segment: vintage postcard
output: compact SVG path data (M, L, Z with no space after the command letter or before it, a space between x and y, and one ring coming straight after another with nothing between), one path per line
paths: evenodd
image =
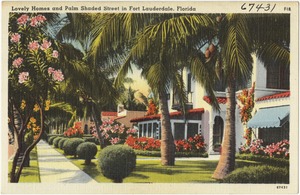
M88 2L2 1L2 27L1 108L1 125L2 129L1 144L1 193L8 194L92 194L295 194L299 193L299 161L298 157L299 135L299 9L299 2L291 1L237 2L221 1L92 1Z

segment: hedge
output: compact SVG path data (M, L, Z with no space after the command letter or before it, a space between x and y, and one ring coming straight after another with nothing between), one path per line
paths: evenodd
M175 152L175 157L200 157L207 158L208 156L208 154L206 153L190 152ZM135 150L133 151L137 154L136 155L144 156L161 157L161 152L159 151L149 151L139 150Z
M58 144L61 139L65 139L62 137L56 137L53 141L53 146L56 148L58 148Z
M63 138L59 140L58 144L58 148L62 149L63 151L64 143L69 139L65 137L63 137Z
M50 138L49 136L48 143L49 145L53 145L53 140L58 136L51 136Z
M98 166L100 169L103 175L108 178L113 180L114 183L122 183L123 179L125 178L135 169L136 165L136 155L134 151L131 147L123 145L112 145L103 149L100 153L98 160Z
M266 164L279 167L288 167L289 165L289 161L288 159L278 158L271 157L267 156L256 155L250 154L238 154L237 156L236 154L236 159L246 160L260 162L266 163Z
M76 158L76 149L78 146L80 144L84 142L84 140L80 138L69 138L66 142L65 140L64 147L64 153L67 155L74 155Z
M78 158L83 159L85 159L85 164L87 165L91 163L91 159L93 159L97 153L98 150L96 144L94 143L89 142L85 142L80 144L79 144L77 148L76 149L76 153L78 157Z
M224 178L222 182L225 183L264 183L262 184L269 183L289 183L289 169L287 168L277 167L265 165L260 165L262 166L251 166L240 168L239 168L235 170Z

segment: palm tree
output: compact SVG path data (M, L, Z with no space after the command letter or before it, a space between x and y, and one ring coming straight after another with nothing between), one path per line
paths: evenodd
M251 55L254 51L260 59L264 62L266 66L270 64L274 66L282 65L288 67L289 65L289 17L282 15L256 15L226 14L218 27L218 38L220 45L220 57L222 60L225 77L227 84L227 91L226 95L228 100L227 102L226 119L224 140L222 144L222 153L217 167L213 175L213 178L218 179L222 179L234 169L235 163L235 149L236 145L235 140L235 125L236 91L239 84L242 84L249 80L252 72L252 59Z
M205 15L194 15L190 16L180 15L176 16L170 15L164 15L164 17L160 15L160 20L154 24L146 26L137 36L135 41L130 51L128 59L122 66L116 79L117 84L121 82L123 77L130 68L132 62L142 70L142 75L147 81L154 93L158 94L159 102L159 106L161 114L161 165L175 165L175 152L174 141L171 129L170 116L168 106L167 94L169 91L171 85L176 86L181 104L181 110L185 113L185 103L187 102L185 88L181 73L185 65L183 59L186 58L184 50L186 49L184 42L189 42L186 38L190 34L203 33L209 30L206 28L212 23L209 17ZM190 28L190 32L186 30Z
M86 54L90 47L91 41L91 36L90 27L92 16L88 14L67 14L68 23L58 30L54 30L57 32L56 37L62 41L68 42L75 47L76 46L81 52L76 56L81 56L80 59L69 62L66 74L70 73L69 79L65 82L67 82L62 91L70 93L76 92L76 98L81 100L75 107L77 111L75 113L79 113L80 106L83 113L83 118L91 117L95 123L101 148L105 147L99 128L101 124L99 118L101 110L111 104L115 104L119 97L119 92L112 86L112 79L108 78L111 74L110 68L108 70L94 64L89 63L86 59L87 58ZM73 55L71 51L69 55ZM83 26L79 25L83 24Z

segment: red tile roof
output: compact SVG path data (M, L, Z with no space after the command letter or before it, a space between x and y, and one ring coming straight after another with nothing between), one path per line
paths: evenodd
M161 114L155 114L157 115L152 115L136 118L130 120L130 122L136 122L145 121L157 119L160 119ZM189 113L203 113L204 111L204 109L202 108L195 108L197 109L192 109L187 112ZM172 112L170 113L170 117L179 116L182 114L182 113L178 111L179 112Z
M261 97L256 99L256 101L262 101L266 100L275 99L281 98L290 97L290 91L286 91L288 92L279 93L271 95Z
M101 115L104 116L117 116L117 112L102 112Z
M217 100L219 104L226 104L227 100L227 98L225 97L217 97ZM211 104L211 97L209 96L204 96L203 99L205 101L209 104Z

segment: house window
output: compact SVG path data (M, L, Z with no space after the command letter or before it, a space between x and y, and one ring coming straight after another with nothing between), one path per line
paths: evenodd
M179 96L177 90L179 90L175 87L173 87L173 94L172 105L172 109L176 110L180 110L180 101Z
M290 87L289 78L290 72L289 68L287 68L283 66L268 66L267 69L267 88L278 89L289 89Z
M139 137L142 137L142 124L139 124L139 129L138 127L139 131L138 134L139 132Z
M175 140L184 139L185 137L185 124L183 123L174 123L174 135L175 133L174 138Z
M143 137L146 137L147 135L147 124L144 124L143 127Z
M161 136L160 127L159 123L155 122L153 123L154 137L154 138L159 139L160 139Z
M198 125L199 127L198 123L188 123L187 138L187 139L191 137L194 137L196 133L197 135L198 133Z
M187 91L188 93L192 92L192 88L191 90L192 86L191 88L192 82L192 77L191 73L188 73L187 80Z
M213 131L213 141L214 149L215 151L219 150L218 148L221 143L222 143L223 135L224 122L222 118L220 116L216 116L214 120Z

